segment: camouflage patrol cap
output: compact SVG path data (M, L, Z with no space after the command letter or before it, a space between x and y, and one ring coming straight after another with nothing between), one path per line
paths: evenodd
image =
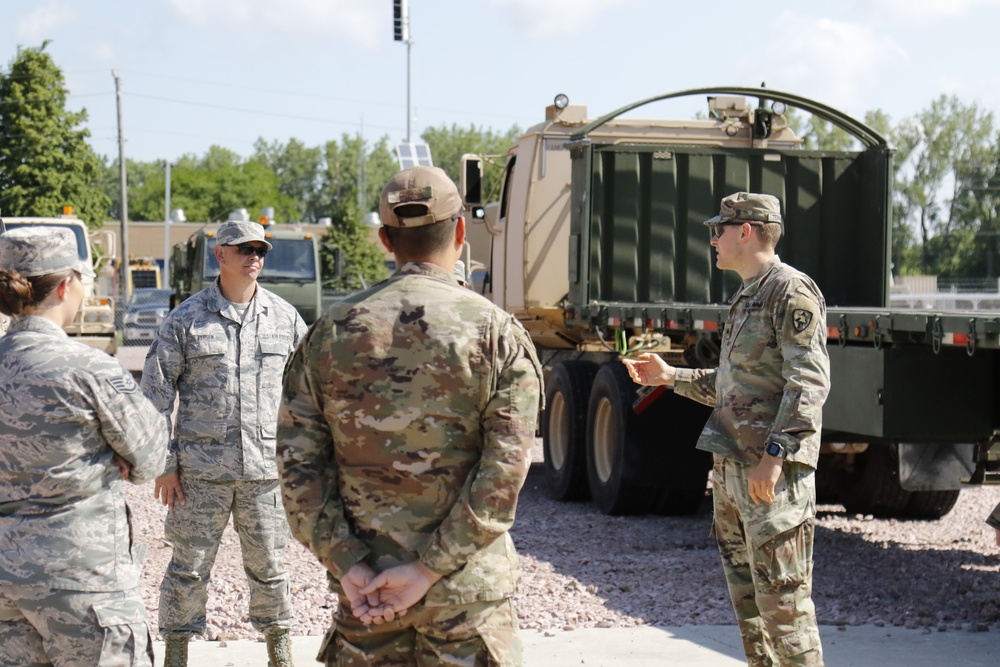
M457 188L453 182L442 169L436 167L414 166L403 170L394 175L384 188L380 200L380 216L382 225L396 227L415 227L433 224L460 215L462 208L462 201ZM419 212L402 218L394 212L403 206L414 206Z
M262 243L271 249L272 245L266 240L263 226L256 222L246 221L227 221L221 225L216 234L216 241L218 245L235 245L255 241Z
M720 214L704 222L705 225L713 225L736 220L753 221L767 223L782 223L780 201L773 195L739 192L723 198L720 209Z
M73 232L66 228L46 226L34 226L9 230L0 235L0 267L11 271L15 271L26 277L33 277L53 274L72 269L86 276L93 278L95 274L88 264L79 257L76 237Z

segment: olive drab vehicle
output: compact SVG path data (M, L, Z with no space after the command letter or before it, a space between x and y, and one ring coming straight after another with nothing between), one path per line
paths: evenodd
M1000 318L989 313L889 309L892 151L879 133L833 108L796 95L763 88L723 87L687 90L643 100L593 120L563 98L546 110L546 121L529 129L507 152L499 201L486 203L480 194L484 157L463 155L459 181L470 215L472 255L489 269L482 292L526 325L546 366L546 408L541 420L547 478L551 494L561 499L590 497L604 513L691 513L704 501L710 456L694 448L710 410L663 387L639 389L629 378L620 356L641 351L657 352L675 366L717 366L721 333L740 280L715 268L709 234L702 222L716 214L722 197L737 191L767 192L781 199L787 224L777 250L782 260L812 276L826 295L832 390L824 409L821 457L816 478L821 502L842 502L851 513L936 519L952 509L963 483L1000 482ZM784 110L791 105L849 133L856 147L845 151L807 150L788 125ZM623 115L652 102L695 95L708 99L708 117L703 120L639 119Z
M81 281L84 287L84 300L72 323L65 327L65 331L72 339L113 355L117 352L117 341L114 314L114 302L104 287L104 283L83 275ZM93 240L85 222L74 215L68 206L65 213L57 217L7 217L3 219L6 230L29 226L63 227L70 230L76 238L79 258L99 275L105 272L95 261L92 248ZM113 268L108 265L109 272Z
M312 233L296 230L293 225L267 225L264 236L273 247L264 260L264 267L257 279L259 285L283 298L296 308L307 324L313 323L321 313L322 290L319 255L319 239ZM173 289L172 307L211 284L219 274L219 266L214 256L215 238L218 224L199 229L187 241L174 246L170 260L170 282Z

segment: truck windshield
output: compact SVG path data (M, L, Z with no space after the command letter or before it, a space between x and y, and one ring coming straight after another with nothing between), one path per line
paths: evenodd
M316 278L316 268L313 239L285 239L272 237L267 240L274 246L265 258L264 267L258 280L263 282L300 281L314 282ZM214 255L215 238L207 238L204 271L205 278L213 278L219 275L219 267Z
M83 229L79 226L54 223L49 222L41 223L17 222L11 222L5 221L6 230L10 230L18 228L39 226L60 227L71 230L76 238L79 260L86 262L88 259L86 241L83 234Z

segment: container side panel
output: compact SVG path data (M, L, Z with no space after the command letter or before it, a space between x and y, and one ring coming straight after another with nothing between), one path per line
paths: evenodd
M614 183L613 190L614 200L611 204L612 213L610 234L605 234L605 256L611 256L613 270L604 274L612 280L605 292L614 301L633 302L638 301L637 289L639 244L638 231L645 202L640 202L639 177L639 161L637 153L611 153L606 155L612 162Z
M715 173L713 156L704 154L693 154L688 156L685 200L686 204L682 219L683 225L680 231L683 238L681 242L686 248L685 286L684 292L678 294L678 300L700 303L710 302L721 294L721 288L713 290L712 278L714 261L714 253L710 243L710 234L703 223L718 213L718 201L715 196Z
M810 275L819 285L831 306L883 307L888 273L887 199L881 195L888 167L888 155L879 148L860 153L764 149L720 149L716 147L620 145L591 146L592 164L588 179L591 191L574 193L574 205L589 210L589 228L580 231L588 247L582 249L590 274L588 302L575 302L590 306L595 302L658 304L674 302L724 304L739 289L740 279L734 273L717 270L709 231L702 223L717 214L721 198L734 192L750 190L773 194L783 201L784 231L777 249L781 259ZM883 185L876 187L867 182L871 178Z
M644 246L650 249L649 272L647 299L652 302L667 302L676 299L677 283L676 277L678 266L676 251L678 228L678 215L675 205L677 201L676 160L662 152L659 157L654 153L651 160L650 173L648 241Z

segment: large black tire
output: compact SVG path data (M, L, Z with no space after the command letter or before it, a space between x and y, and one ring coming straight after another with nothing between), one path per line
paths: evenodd
M651 450L661 454L656 483L658 490L652 509L654 513L666 516L688 515L697 513L707 497L707 479L712 466L712 454L694 448L712 410L708 407L667 391L645 410L639 419L641 433L635 434L647 443L647 458L651 455Z
M555 364L548 375L545 389L546 407L541 416L541 431L543 442L545 476L549 495L556 500L587 500L590 496L587 474L586 455L587 412L590 392L597 369L596 363L579 360L570 360Z
M838 491L838 485L842 480L842 472L843 466L841 462L843 455L829 454L820 454L815 474L816 490L816 500L818 504L840 504L840 495Z
M655 514L663 516L680 516L696 514L699 510L707 497L707 478L708 474L706 470L701 477L705 485L702 489L682 488L661 488L657 492L652 509Z
M898 452L896 443L872 443L865 452L856 455L853 466L849 469L845 469L840 473L839 496L848 513L868 515L886 518L895 518L903 516L912 494L900 486L899 475Z
M592 499L601 512L608 515L640 514L649 511L655 496L655 488L635 483L640 466L639 448L630 436L629 422L632 414L631 406L635 396L636 388L622 362L614 361L603 364L598 371L590 395L587 424L587 472Z
M942 490L938 491L917 491L911 492L911 496L903 514L912 519L939 519L946 515L954 506L959 498L960 490Z

